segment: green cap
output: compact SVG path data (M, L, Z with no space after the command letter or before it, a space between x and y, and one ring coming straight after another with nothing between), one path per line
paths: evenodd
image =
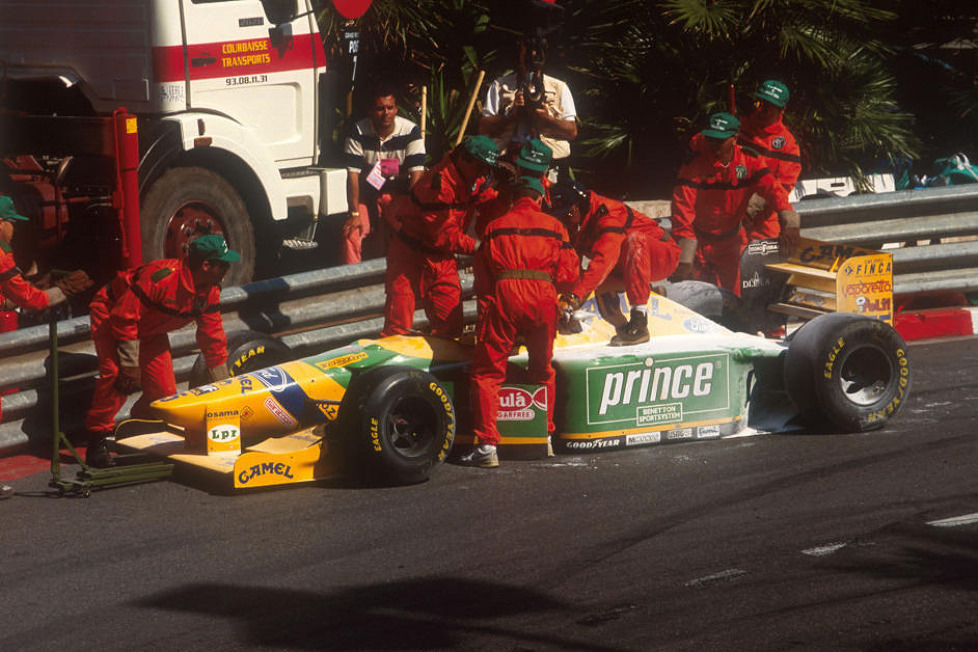
M711 115L709 121L709 126L701 131L700 133L709 138L724 140L737 135L740 123L738 119L729 113L722 112Z
M17 213L12 199L7 196L0 196L0 220L17 221L29 221L29 218L21 215Z
M541 195L545 195L545 191L542 182L538 178L530 176L524 176L519 178L516 185L517 188L527 188L533 190Z
M495 166L500 152L498 147L492 139L484 135L468 136L463 142L463 146L466 151L476 159L490 166Z
M522 147L516 160L516 164L525 169L536 172L543 172L548 169L552 160L552 149L540 140L535 138L527 141Z
M239 261L240 255L236 252L229 249L225 240L222 236L215 234L201 235L190 242L190 253L204 261L211 260L227 262L229 263Z
M778 107L785 107L789 99L789 91L786 85L776 80L769 80L760 84L754 95L755 98L768 102Z

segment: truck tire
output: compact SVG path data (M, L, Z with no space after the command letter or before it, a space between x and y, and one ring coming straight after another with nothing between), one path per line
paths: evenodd
M404 485L422 482L447 458L454 440L456 425L454 406L445 388L431 375L421 370L405 367L380 367L354 377L340 407L339 416L340 436L348 438L353 456L354 471L366 482L392 485Z
M253 277L256 258L254 226L243 199L229 182L216 173L202 167L184 167L167 170L146 192L141 210L143 260L163 258L184 258L190 241L199 235L220 234L227 240L229 247L240 254L241 260L232 264L224 282L224 286L239 285L250 281Z
M802 415L812 424L827 422L843 432L863 432L880 428L899 411L908 398L911 385L911 373L905 342L891 326L881 321L846 313L834 313L820 316L804 325L789 338L784 367L785 385L789 396Z
M232 334L228 339L228 357L227 364L231 376L237 376L287 361L292 357L289 347L277 338L255 331L249 330ZM194 388L209 383L206 360L201 353L196 359L188 381L189 388Z

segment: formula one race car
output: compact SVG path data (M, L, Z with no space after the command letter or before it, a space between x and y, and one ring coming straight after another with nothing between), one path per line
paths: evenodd
M765 432L827 427L847 433L881 428L906 402L912 381L906 345L885 319L832 311L805 322L787 338L771 339L731 330L662 295L654 294L649 303L650 343L614 348L607 344L616 331L608 319L607 300L589 300L577 314L582 332L557 336L554 359L557 377L554 448L559 452L594 451L689 440L713 439L755 430ZM421 482L461 444L473 443L469 423L467 370L474 348L461 343L427 336L396 336L356 342L341 348L238 375L227 380L190 389L152 404L163 420L149 431L120 426L117 445L123 450L148 452L224 477L229 487L243 488L311 481L357 470L384 484ZM500 398L501 456L547 456L546 395L539 387L515 384L504 389ZM510 380L517 383L527 360L525 350L512 356ZM861 251L847 250L841 264L855 264Z

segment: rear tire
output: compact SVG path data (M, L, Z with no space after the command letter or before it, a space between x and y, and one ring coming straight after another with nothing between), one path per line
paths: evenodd
M452 446L456 430L456 419L453 404L446 390L432 375L418 369L403 367L382 367L365 372L352 380L339 412L341 436L351 438L351 448L354 452L354 461L366 482L396 485L422 483L447 458Z
M239 194L226 179L208 169L199 167L171 168L154 182L145 195L141 210L143 256L145 260L164 258L185 258L190 241L201 235L218 234L225 238L230 248L238 252L242 258L231 266L223 284L230 286L249 282L254 274L256 257L254 225L245 203Z
M897 332L884 322L846 313L834 313L821 316L805 324L789 338L784 369L786 389L792 401L806 419L816 422L827 421L843 432L863 432L880 428L899 411L908 398L911 385L911 375L906 344Z

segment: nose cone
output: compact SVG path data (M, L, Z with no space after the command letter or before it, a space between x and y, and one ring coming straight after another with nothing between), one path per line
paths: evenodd
M191 432L201 432L205 427L205 416L207 412L234 411L239 415L242 437L258 438L280 436L305 426L323 422L335 417L335 408L332 412L320 408L323 399L339 401L345 391L344 387L303 361L293 361L185 391L154 402L152 406L162 420Z

